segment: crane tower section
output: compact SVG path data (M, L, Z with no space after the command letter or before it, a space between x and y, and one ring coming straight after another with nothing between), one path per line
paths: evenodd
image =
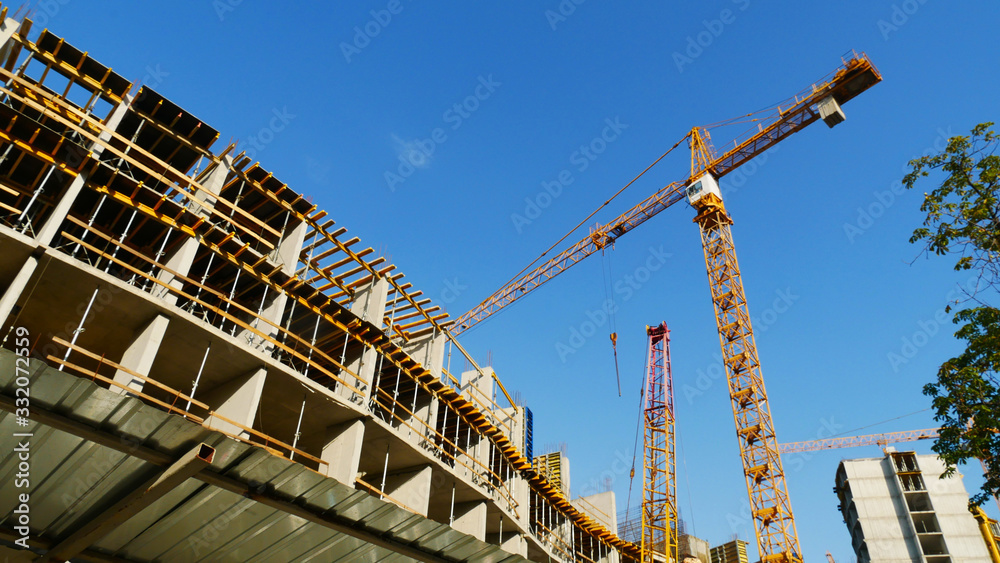
M644 456L642 522L642 551L643 563L678 562L678 555L675 446L675 420L669 342L669 330L665 322L655 327L647 327L648 345L648 375L646 380L644 418Z
M732 407L761 559L763 563L801 563L801 552L762 374L731 231L732 221L724 207L715 179L707 173L691 184L686 195L698 213L694 221L699 225Z

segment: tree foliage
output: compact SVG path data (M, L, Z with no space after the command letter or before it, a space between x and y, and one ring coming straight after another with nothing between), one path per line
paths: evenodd
M1000 157L996 153L1000 140L992 129L993 122L976 125L969 136L952 137L942 152L913 160L903 182L908 189L927 182L942 182L932 192L926 193L920 209L926 216L921 227L914 230L909 242L924 244L923 253L956 256L955 271L971 270L979 277L976 289L966 293L963 299L948 304L946 310L957 308L952 321L960 327L954 335L965 342L966 348L961 354L944 362L938 370L937 381L926 385L922 392L931 397L936 419L941 425L941 436L932 448L948 466L948 475L959 465L979 459L986 465L986 480L981 490L970 499L973 504L982 504L991 496L1000 495L1000 315L995 303L1000 281L1000 193Z

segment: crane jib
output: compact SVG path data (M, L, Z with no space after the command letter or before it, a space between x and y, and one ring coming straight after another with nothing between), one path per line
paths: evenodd
M682 181L669 184L610 222L592 229L585 238L544 263L507 284L456 320L451 331L457 335L471 328L539 287L552 278L588 256L615 242L619 238L665 209L685 198L685 188L707 171L718 180L764 152L785 138L820 119L819 103L829 97L841 106L881 80L881 75L864 54L856 55L824 79L814 84L800 97L787 107L776 107L776 113L768 120L761 121L756 132L743 140L738 139L733 142L733 147L717 157L707 144L703 149L703 165L693 167L690 176Z

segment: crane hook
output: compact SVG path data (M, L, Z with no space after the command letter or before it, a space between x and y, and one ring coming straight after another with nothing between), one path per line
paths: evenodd
M613 348L614 357L616 372L616 376L618 388L618 393L619 397L622 397L620 379L620 375L617 356L617 332L611 332L610 337Z

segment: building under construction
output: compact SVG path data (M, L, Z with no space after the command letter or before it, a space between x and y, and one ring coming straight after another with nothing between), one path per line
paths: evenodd
M513 403L491 369L478 366L449 332L448 317L394 268L264 166L218 142L219 132L148 86L139 87L56 35L3 12L0 47L0 289L0 430L25 442L31 456L5 456L0 472L11 477L28 466L25 488L12 478L0 484L0 553L15 558L26 544L40 561L615 561L637 559L638 547L617 537L613 519L593 517L531 466L531 412ZM448 371L452 354L474 368L461 375Z
M974 562L995 563L1000 554L997 550L997 538L1000 534L1000 528L977 507L970 514L969 499L960 474L943 478L946 465L935 455L918 455L912 451L899 451L887 446L884 457L843 460L837 468L835 489L858 562L926 561L930 563Z

